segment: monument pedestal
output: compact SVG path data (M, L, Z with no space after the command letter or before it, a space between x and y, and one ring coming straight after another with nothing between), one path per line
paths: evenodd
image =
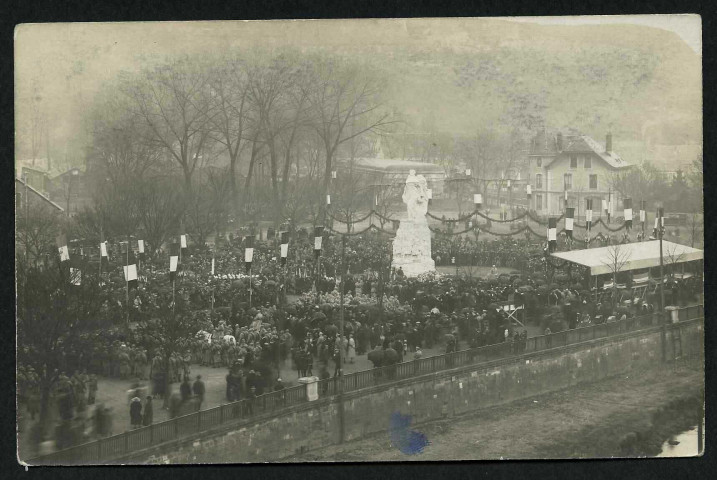
M392 266L396 269L401 268L404 274L408 277L416 277L422 274L435 271L435 263L431 256L431 232L425 219L420 219L424 221L403 220L400 224L393 242L393 261Z

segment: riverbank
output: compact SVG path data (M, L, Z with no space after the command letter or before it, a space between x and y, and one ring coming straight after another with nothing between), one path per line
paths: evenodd
M704 379L702 367L695 365L673 365L665 367L633 372L627 375L485 410L464 416L421 425L411 425L410 429L422 433L430 443L419 453L411 455L403 453L393 446L388 432L357 441L330 447L283 459L288 462L319 461L422 461L488 459L590 458L658 455L665 440L695 425L699 410L695 401L700 395Z

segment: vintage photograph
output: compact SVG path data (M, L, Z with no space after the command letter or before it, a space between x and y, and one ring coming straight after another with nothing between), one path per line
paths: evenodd
M23 465L128 465L692 457L704 452L704 278L702 28L700 15L672 15L20 24L15 29L15 204L17 461Z

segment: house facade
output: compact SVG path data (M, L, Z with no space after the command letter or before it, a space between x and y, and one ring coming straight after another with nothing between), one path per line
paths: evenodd
M567 198L567 206L575 209L575 217L584 217L587 199L592 199L594 215L599 215L602 210L602 201L605 200L612 215L622 213L622 197L610 188L610 180L613 174L621 170L631 168L632 164L622 159L612 148L612 135L608 132L604 146L587 135L577 134L549 134L543 129L532 139L526 165L527 179L532 188L532 197L529 202L529 208L543 215L559 215L564 212Z

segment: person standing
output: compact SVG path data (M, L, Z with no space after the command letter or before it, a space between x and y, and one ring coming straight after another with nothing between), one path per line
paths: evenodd
M98 389L98 382L96 374L90 374L88 382L88 405L93 405L95 402Z
M193 385L192 389L194 394L197 398L198 405L197 408L199 410L204 399L205 393L205 387L204 383L201 379L201 375L197 375L196 380Z
M131 399L130 406L130 413L131 427L134 428L141 426L142 422L142 404L140 398L136 396Z
M349 363L353 364L355 360L356 354L356 344L353 335L352 333L349 337L347 351L347 357L349 361Z
M152 395L147 395L142 416L142 426L150 426L153 422L153 410Z
M180 386L180 393L182 401L183 402L185 402L189 400L192 394L192 387L189 382L189 378L188 376L184 376L184 380Z

